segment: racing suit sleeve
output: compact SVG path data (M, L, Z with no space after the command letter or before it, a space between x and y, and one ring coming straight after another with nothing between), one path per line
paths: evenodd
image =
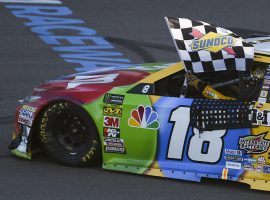
M230 97L226 96L214 89L210 86L208 85L204 82L196 77L195 75L187 74L187 79L188 85L192 85L193 86L200 92L201 92L204 97L208 99L216 99L231 100L235 100L235 98Z

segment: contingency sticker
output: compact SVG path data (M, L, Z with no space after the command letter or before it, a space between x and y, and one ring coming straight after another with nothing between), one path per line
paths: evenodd
M103 130L103 136L106 137L120 138L120 129L114 128L104 127Z
M114 94L106 93L104 97L104 98L103 102L107 104L111 104L122 105L124 100L124 97L126 96L122 95Z
M26 105L23 105L19 112L18 122L25 125L30 126L32 126L33 121L34 117L34 114L36 110L36 108Z
M119 138L104 138L104 151L107 153L115 153L126 154L126 148L124 144L124 140Z
M270 140L265 139L265 135L268 133L266 132L259 135L254 136L254 135L244 137L240 137L239 140L239 147L241 150L245 150L247 154L259 154L267 152L269 148L270 144Z
M119 128L120 126L120 118L116 117L108 116L104 116L104 127Z
M106 115L120 117L122 116L122 108L116 107L104 106L103 110L103 114Z
M231 169L241 170L241 163L235 162L226 162L226 168Z

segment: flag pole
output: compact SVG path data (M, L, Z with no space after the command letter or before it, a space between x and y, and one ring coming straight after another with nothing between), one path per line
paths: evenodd
M179 52L178 47L177 49L177 44L175 40L171 31L171 28L169 24L170 23L168 19L168 17L164 17L165 20L168 28L171 35L171 38L173 38L173 41L178 54L182 62L183 60L180 53ZM186 96L187 89L188 87L187 79L185 76L185 80L184 80L182 88L180 93L180 97L183 98ZM184 67L185 71L188 72L184 62L181 63L185 66Z

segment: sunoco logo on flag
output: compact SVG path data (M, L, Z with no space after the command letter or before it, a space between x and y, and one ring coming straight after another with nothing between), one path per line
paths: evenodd
M256 136L252 136L240 137L239 140L239 148L246 151L246 153L251 154L260 154L268 151L270 144L270 140L265 139L265 135L269 132L265 132L261 134Z
M229 54L233 55L236 53L229 47L231 47L235 44L236 40L236 39L231 36L218 34L219 33L210 32L202 37L198 36L196 33L200 31L196 30L193 29L192 35L195 37L200 39L193 40L191 46L192 51L207 50L215 53L221 50L224 50L228 52ZM202 34L201 32L200 36Z

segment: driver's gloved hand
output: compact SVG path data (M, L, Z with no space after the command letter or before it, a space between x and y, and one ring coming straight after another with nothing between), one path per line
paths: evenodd
M187 83L189 86L193 86L194 87L199 91L201 92L206 88L207 84L198 78L193 74L189 72L187 72L185 76L187 81Z
M208 99L219 99L230 100L234 100L236 99L232 97L228 97L217 91L210 86L209 86L203 81L198 78L193 74L189 73L188 73L186 75L187 84L190 86L194 86L199 92L201 92L204 97Z

